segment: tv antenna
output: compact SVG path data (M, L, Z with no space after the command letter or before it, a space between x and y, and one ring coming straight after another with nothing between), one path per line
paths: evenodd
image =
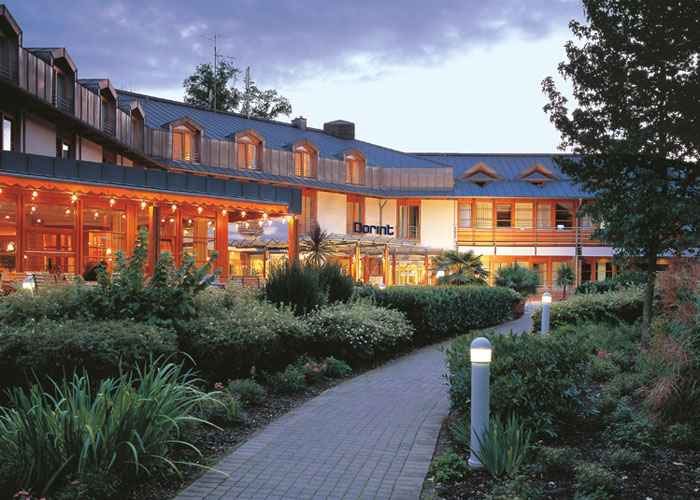
M209 36L207 40L214 41L214 68L212 82L213 86L213 90L210 88L209 102L215 113L217 110L216 104L216 100L217 72L217 65L219 59L223 59L234 60L234 57L219 54L217 50L217 40L220 38L224 38L224 36L215 32L210 38ZM213 106L211 105L213 100Z

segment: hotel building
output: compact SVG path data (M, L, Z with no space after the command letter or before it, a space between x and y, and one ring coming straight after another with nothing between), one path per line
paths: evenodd
M340 120L326 123L322 130L308 127L302 117L289 123L251 118L115 89L108 79L83 79L64 48L27 48L22 45L22 31L5 6L0 7L0 254L2 273L41 271L82 272L85 267L102 260L111 262L117 250L131 251L136 233L144 226L149 232L152 264L161 251L194 253L201 264L214 249L224 276L265 275L274 260L298 256L300 240L316 224L330 234L336 257L357 281L390 284L427 284L434 278L428 261L443 250L475 251L492 274L500 267L516 261L539 271L543 288L551 289L557 268L567 262L576 267L578 282L608 278L615 273L611 249L591 240L592 224L574 214L588 199L561 174L549 155L407 153L356 140L354 123Z

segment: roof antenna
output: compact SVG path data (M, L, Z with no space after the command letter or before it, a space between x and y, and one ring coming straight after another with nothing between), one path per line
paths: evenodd
M212 81L213 89L211 87L209 90L209 104L213 109L215 113L217 110L217 105L216 98L217 94L216 90L217 82L217 64L219 59L228 59L233 60L234 58L230 56L220 55L217 51L217 38L224 38L224 36L216 33L216 30L213 35L207 39L214 42L214 68Z
M247 118L250 118L250 86L251 82L250 73L250 66L246 67L245 82L245 111Z

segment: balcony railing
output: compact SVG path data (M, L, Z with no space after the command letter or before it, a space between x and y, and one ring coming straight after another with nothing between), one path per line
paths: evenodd
M173 152L173 160L179 161L192 162L199 163L200 159L199 153L189 152Z
M102 131L111 136L114 136L114 128L111 123L107 121L103 121L101 125L101 127Z
M407 226L403 225L399 225L396 232L398 238L407 239L414 239L416 240L420 239L420 227L412 225Z
M489 229L463 228L458 228L458 240L460 244L519 245L530 245L534 244L547 245L573 245L577 243L581 245L596 245L600 243L589 238L595 229L590 227L566 228L549 227L545 228L493 228Z
M247 161L243 162L239 161L238 164L238 168L241 169L252 170L259 171L261 166L260 163L252 161Z
M54 105L58 108L62 110L71 114L74 114L74 108L73 99L68 98L64 98L54 93Z
M15 69L3 64L4 65L0 65L0 79L11 82L16 85L18 82L18 74Z

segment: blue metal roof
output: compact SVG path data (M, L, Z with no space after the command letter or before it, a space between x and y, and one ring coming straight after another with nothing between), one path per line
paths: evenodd
M187 116L204 127L204 137L222 140L231 140L231 134L252 128L264 137L266 148L290 151L293 143L306 138L318 146L320 156L328 158L339 159L346 150L356 148L366 155L368 165L400 168L404 167L441 168L448 166L442 162L356 140L345 140L328 134L321 130L309 128L302 130L288 123L246 117L238 114L226 112L217 112L187 104L118 90L120 105L136 100L140 102L145 114L145 120L148 127L158 129L173 121Z

